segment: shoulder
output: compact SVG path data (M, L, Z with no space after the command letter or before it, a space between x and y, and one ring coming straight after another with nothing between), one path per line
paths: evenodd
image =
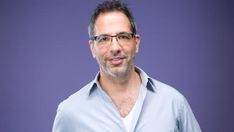
M183 111L189 109L189 105L184 95L181 94L178 90L173 87L162 82L154 79L152 79L155 86L155 92L150 94L151 100L154 104L155 106L158 104L160 104L161 109L162 109L165 111L170 111L167 113L174 113L175 115L175 117L179 117Z
M84 105L88 98L89 90L91 86L92 88L93 82L91 82L87 84L79 90L71 95L60 103L58 107L59 112L60 111L69 110L67 111L73 110L79 107L79 109L81 105Z
M74 128L74 126L77 126L77 124L80 124L80 121L76 119L84 119L86 118L82 117L87 110L89 103L87 103L89 90L93 83L89 82L91 83L89 83L83 87L78 91L71 95L66 99L61 102L58 107L57 110L56 116L54 122L53 128L53 132L62 131L72 131L70 130Z
M185 99L184 95L183 95L175 88L169 85L157 80L153 79L152 80L155 86L155 93L159 96L166 100L171 101L181 102L182 103Z
M178 90L171 86L160 81L153 79L152 79L154 83L156 88L156 93L158 91L159 92L163 92L171 95L178 96L183 96Z
M194 115L187 100L184 95L181 94L178 90L171 86L157 80L153 79L152 80L152 81L155 86L155 92L149 92L150 94L151 99L150 101L154 111L158 111L157 110L161 112L166 113L167 117L171 117L171 119L175 120L177 124L176 124L178 128L185 132L199 132L201 131L199 125L196 120Z

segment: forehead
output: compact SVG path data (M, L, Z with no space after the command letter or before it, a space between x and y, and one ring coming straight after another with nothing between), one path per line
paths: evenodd
M94 26L94 30L96 35L103 34L109 34L113 35L120 32L131 32L130 23L129 19L128 18L124 13L117 11L112 11L114 12L109 12L100 14L97 18Z

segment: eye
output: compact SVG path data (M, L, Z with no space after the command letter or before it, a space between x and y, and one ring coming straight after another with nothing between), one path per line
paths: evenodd
M98 36L96 40L99 42L106 42L110 40L110 36Z
M119 34L118 37L119 40L127 40L131 39L131 35L129 34Z

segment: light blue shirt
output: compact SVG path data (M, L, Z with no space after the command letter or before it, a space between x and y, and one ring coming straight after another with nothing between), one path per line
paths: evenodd
M140 101L139 101L134 114L133 121L131 127L131 132L201 132L201 130L188 103L183 95L173 88L163 83L149 77L144 71L139 68L135 68L140 74L140 76L142 81L140 95ZM125 127L122 120L117 108L113 103L110 97L103 91L98 82L99 73L94 80L72 95L61 103L60 104L57 110L57 114L55 118L52 132L126 132Z

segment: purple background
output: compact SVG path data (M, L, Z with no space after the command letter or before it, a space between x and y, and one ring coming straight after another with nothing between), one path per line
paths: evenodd
M88 40L87 27L91 13L98 1L70 0L0 0L0 7L0 99L0 132L47 132L51 131L54 118L58 104L63 100L93 79L98 69L96 62L92 57L88 47ZM197 0L193 1L185 0L143 0L145 1L128 0L127 2L133 11L142 39L141 48L136 60L137 65L143 69L151 76L168 84L173 86L181 92L188 100L201 127L204 132L233 132L234 106L233 94L234 90L233 84L234 78L234 42L234 5L232 1L218 0Z

